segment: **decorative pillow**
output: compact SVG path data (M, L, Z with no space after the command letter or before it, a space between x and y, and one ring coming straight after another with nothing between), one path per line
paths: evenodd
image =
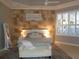
M24 47L30 49L35 49L34 45L29 41L27 40L22 40L21 42Z
M35 32L30 32L32 33L28 33L28 37L31 38L43 38L43 36L44 38L43 33Z

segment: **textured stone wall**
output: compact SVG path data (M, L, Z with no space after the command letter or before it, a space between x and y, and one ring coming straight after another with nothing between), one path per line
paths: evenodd
M13 18L10 20L14 20L13 21L12 25L13 23L13 29L11 30L12 34L12 38L13 46L15 46L17 41L20 34L20 29L33 28L46 28L47 26L51 28L50 31L50 32L51 35L54 41L55 37L55 12L51 10L12 10L11 14L11 18ZM27 13L39 13L37 14L41 13L43 20L41 21L27 21L26 16Z

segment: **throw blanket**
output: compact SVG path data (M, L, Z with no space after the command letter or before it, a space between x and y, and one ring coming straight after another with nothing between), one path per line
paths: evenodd
M19 47L24 47L30 49L34 49L35 48L31 42L27 40L20 38L18 42Z

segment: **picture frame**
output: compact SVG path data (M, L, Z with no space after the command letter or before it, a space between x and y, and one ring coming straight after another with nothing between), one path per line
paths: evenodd
M30 13L26 14L26 20L29 21L42 21L43 19L41 14L39 13Z

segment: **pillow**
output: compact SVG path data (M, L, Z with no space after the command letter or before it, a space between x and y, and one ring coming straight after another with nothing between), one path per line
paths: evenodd
M35 48L31 42L26 40L22 40L21 42L24 47L30 49L34 49Z
M31 38L43 38L44 37L42 33L36 32L30 32L32 33L28 33L28 37Z

